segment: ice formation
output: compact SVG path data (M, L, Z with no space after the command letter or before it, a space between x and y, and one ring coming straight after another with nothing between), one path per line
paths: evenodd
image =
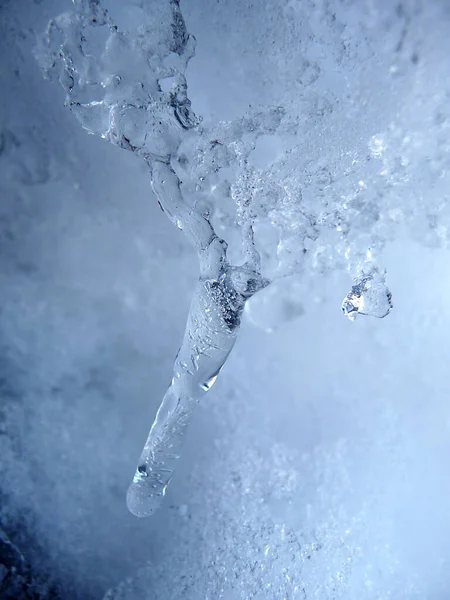
M181 59L173 38L176 4L148 3L148 19L141 0L73 3L69 0L5 0L0 7L0 244L2 307L0 314L0 528L0 596L81 599L104 597L116 600L280 600L446 599L450 588L449 454L450 450L449 383L446 377L450 320L448 275L449 103L449 13L447 0L370 1L250 0L192 1L181 3L187 29L197 35L196 55L183 70L194 40L188 40ZM197 258L186 239L161 212L149 185L149 171L171 167L187 210L207 217L217 236L227 242L225 278L240 276L231 266L246 264L252 240L259 254L263 289L246 299L239 336L223 372L205 402L181 405L184 411L196 408L178 468L156 518L136 520L125 509L124 492L156 398L163 397L197 275ZM63 106L61 89L44 81L32 55L36 35L56 13L76 10L52 23L50 47L44 37L36 53L51 76L62 77L74 111L89 130L99 132L123 133L126 152L85 133ZM175 144L170 164L138 156L142 121L156 134L145 141L153 151ZM206 359L195 378L184 372L183 385L210 387L216 375ZM365 312L381 317L392 305L384 268L394 291L395 312L385 320L342 318L342 310L350 318ZM163 61L160 91L152 76L167 45L173 49ZM169 97L180 80L177 71L190 83L175 103ZM228 325L220 344L224 354L234 340ZM146 43L153 61L140 61ZM228 308L242 310L235 296ZM64 73L71 58L75 71Z
M190 108L184 72L187 62L193 54L193 41L187 33L177 0L167 3L160 40L152 28L154 6L147 6L138 22L148 19L148 25L139 25L135 38L121 33L98 2L76 3L78 11L71 15L63 15L50 24L46 38L49 54L42 51L47 72L54 68L56 61L62 60L60 80L68 92L67 103L87 130L142 156L150 168L153 188L162 208L179 229L184 231L198 252L200 264L200 278L192 303L184 338L175 363L172 381L165 395L143 451L127 496L128 507L136 516L148 516L157 508L170 480L194 405L213 385L234 344L245 301L266 284L261 274L259 255L254 245L251 222L245 225L247 247L246 260L241 266L231 264L227 257L227 243L217 236L207 214L189 206L181 191L181 182L171 164L176 158L183 132L193 129L199 122ZM95 56L96 32L97 27L106 27L107 37L104 47ZM90 99L98 87L104 94L99 101ZM171 80L168 92L163 91L165 79ZM138 72L129 74L127 67L132 63Z
M352 320L358 313L383 318L393 306L378 259L387 240L392 238L400 223L410 225L414 220L415 205L407 211L392 208L392 199L414 172L412 143L397 124L387 133L375 133L368 138L366 153L361 154L359 141L354 148L345 148L348 120L361 98L345 97L347 120L329 123L335 139L342 145L323 158L326 141L313 143L312 136L321 137L337 90L320 90L320 60L305 59L298 64L287 66L289 83L276 106L254 109L238 119L207 124L192 110L185 73L195 50L195 39L188 34L178 1L111 3L106 10L99 0L74 0L74 10L52 20L36 51L37 57L48 76L56 75L66 91L66 102L84 129L142 157L148 165L153 189L164 212L187 236L199 255L200 277L191 306L183 341L175 363L173 376L148 437L127 496L128 507L137 516L148 516L158 507L171 478L194 406L214 383L235 342L245 302L271 282L307 270L317 273L345 267L354 280L341 309ZM291 2L283 7L284 17L294 29L308 10L323 31L307 51L331 57L341 69L354 55L351 24L352 6L342 2L340 19L326 2L302 8ZM393 74L405 68L404 61L418 62L403 49L409 17L398 8L404 27L396 33L400 62L390 67ZM401 167L408 173L394 174L386 154L396 143L402 148ZM264 164L264 143L269 149L285 138L291 140L279 155ZM364 26L370 28L370 11L366 6L359 16Z

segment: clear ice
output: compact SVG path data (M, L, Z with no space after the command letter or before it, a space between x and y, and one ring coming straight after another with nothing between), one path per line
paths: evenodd
M353 321L358 314L383 318L389 314L393 306L392 299L392 295L386 285L384 274L379 274L376 270L371 273L363 275L356 279L349 293L344 300L342 306L343 314Z
M135 2L112 2L104 9L100 0L74 0L74 10L53 19L36 46L36 56L48 78L58 78L66 93L66 104L85 130L137 155L147 164L152 188L164 213L190 240L198 255L200 274L192 302L182 343L175 362L172 379L154 421L127 494L128 508L137 516L150 516L160 504L171 478L196 404L214 383L234 345L247 300L271 283L304 272L319 274L346 268L354 283L341 308L351 320L358 314L384 318L392 308L391 295L378 259L399 222L408 222L414 215L393 210L386 190L396 190L407 180L397 181L390 167L384 133L371 132L366 141L366 162L359 160L357 151L335 150L330 160L324 159L324 145L315 143L317 132L337 104L331 94L309 91L320 78L319 63L305 59L301 65L292 65L285 100L273 106L256 107L232 121L206 122L192 111L185 71L195 52L195 40L187 31L178 0ZM340 39L343 30L328 15L326 2L318 14L332 34L344 62L348 57ZM251 159L261 145L279 146L275 136L296 140L272 154L269 161ZM298 297L294 302L280 303L281 319L303 312ZM389 132L395 141L402 140L401 131ZM320 135L325 144L327 128ZM316 43L326 45L326 36ZM340 136L347 134L344 122Z
M184 337L175 362L172 380L155 418L127 495L127 504L130 511L139 517L150 516L161 502L173 473L195 405L213 385L235 342L245 301L267 284L261 273L259 254L254 245L251 224L246 224L245 261L240 265L233 265L227 257L227 243L217 236L207 214L203 214L189 206L181 193L180 180L170 163L175 159L184 133L198 126L199 121L191 110L183 71L194 52L194 41L187 33L177 0L171 0L165 6L166 18L159 40L147 35L146 25L140 25L136 37L127 36L119 30L98 1L75 1L76 12L62 15L50 23L37 51L38 58L49 76L60 61L59 79L67 93L66 102L88 132L99 134L109 141L142 156L148 165L153 189L163 211L186 234L199 254L200 278L192 301ZM100 48L96 32L101 27L105 28L107 41ZM150 19L152 6L147 5L141 16ZM93 100L89 97L100 90L103 95L102 100ZM154 34L153 23L149 20L148 29ZM134 64L135 73L129 71L129 64ZM169 86L162 84L170 79Z
M82 600L104 596L109 600L306 600L446 600L450 586L450 468L450 383L445 376L450 318L448 277L450 226L450 45L448 0L356 1L348 0L233 0L181 2L187 30L175 4L164 0L32 1L3 0L0 7L0 227L2 308L0 315L0 597ZM62 82L64 91L44 81L30 52L50 18L64 11L71 11L53 21L35 51L48 76ZM137 466L129 500L134 513L147 514L163 505L151 519L134 519L126 509L125 494ZM166 388L168 392L141 459L137 461ZM189 323L184 325L195 288Z

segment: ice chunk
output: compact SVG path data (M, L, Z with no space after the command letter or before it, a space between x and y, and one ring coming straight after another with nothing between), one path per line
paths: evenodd
M383 318L389 314L393 306L392 299L392 295L385 282L385 274L374 270L371 274L362 276L354 281L351 290L342 303L343 314L353 321L358 314L379 318Z

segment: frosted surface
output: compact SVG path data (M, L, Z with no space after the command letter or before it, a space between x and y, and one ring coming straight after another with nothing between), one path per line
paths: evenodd
M3 37L1 87L9 92L0 124L4 301L1 324L4 361L2 427L1 525L32 566L21 577L42 596L80 597L139 598L445 598L449 588L448 437L450 423L445 375L448 252L449 12L446 2L268 2L256 7L250 2L193 3L77 0L62 6L62 2L6 3L0 12ZM157 514L145 522L127 515L123 503L134 460L162 396L163 400L143 450L128 495L128 508L138 516ZM42 82L32 53L47 76L63 86Z

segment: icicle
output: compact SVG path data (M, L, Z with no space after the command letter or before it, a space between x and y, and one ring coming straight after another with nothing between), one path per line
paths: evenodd
M37 43L36 56L47 76L56 75L66 92L66 104L86 130L140 156L148 165L153 190L162 209L176 226L186 235L199 257L200 276L191 305L184 337L174 367L172 380L151 428L127 496L129 510L140 517L150 515L159 506L172 476L195 405L213 386L234 345L246 301L270 282L263 276L262 259L274 279L309 268L316 272L342 266L342 255L349 243L349 230L358 265L359 229L348 227L351 219L370 237L370 230L379 220L380 205L375 195L370 202L362 195L365 185L362 180L354 193L340 196L347 199L329 210L327 192L334 179L323 161L304 163L304 151L299 146L264 171L251 166L248 159L259 136L282 132L289 133L298 128L297 106L290 116L286 107L279 106L252 112L231 123L221 122L207 129L192 111L185 75L186 68L195 51L195 39L187 33L178 0L151 0L139 6L128 6L125 0L114 5L116 24L98 0L75 0L73 13L66 13L51 21L45 35ZM391 299L382 275L365 272L357 278L343 305L344 313L353 318L357 313L384 317L391 308ZM239 231L225 237L240 239L241 247L237 250L216 234L214 226L214 193L227 188L237 213L225 216ZM199 194L192 207L183 195L179 171L185 172L184 183L192 194ZM219 177L221 168L234 170L235 180L232 186ZM311 106L314 115L325 112Z

